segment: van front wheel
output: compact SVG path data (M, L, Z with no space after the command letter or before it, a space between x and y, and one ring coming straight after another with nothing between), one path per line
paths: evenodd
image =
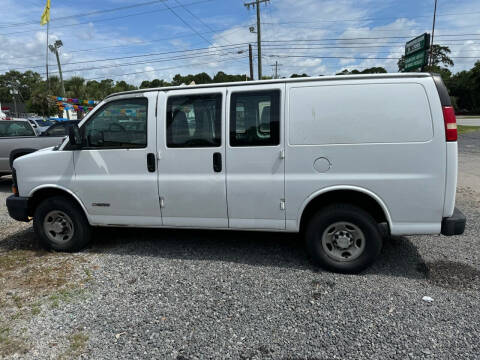
M331 271L343 273L357 273L363 270L373 263L380 253L382 246L382 238L377 224L371 215L362 209L348 204L335 204L322 209L311 218L306 229L306 243L308 251L314 262L323 268Z
M44 200L39 204L34 213L33 225L35 232L41 243L45 248L59 251L72 252L81 250L90 242L91 236L91 231L90 226L83 212L77 205L67 198L60 196L55 196Z

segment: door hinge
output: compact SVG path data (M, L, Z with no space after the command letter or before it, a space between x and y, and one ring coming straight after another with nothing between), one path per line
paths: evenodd
M286 150L282 149L280 151L280 159L285 159L285 151Z
M160 149L158 152L157 150L157 160L159 160L163 157L162 156Z
M280 199L280 208L281 210L285 210L286 206L286 204L284 199Z
M165 207L165 202L163 197L161 197L159 198L160 202L160 207L163 208Z

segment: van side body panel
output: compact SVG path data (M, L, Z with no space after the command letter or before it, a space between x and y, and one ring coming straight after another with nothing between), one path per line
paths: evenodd
M431 78L413 79L372 79L361 81L335 81L324 83L287 84L286 112L287 116L286 183L287 225L295 220L298 226L305 203L314 194L331 187L338 189L356 187L375 194L387 208L391 218L390 228L393 235L407 234L439 233L444 210L446 151L443 117L437 91ZM326 166L317 167L317 159Z

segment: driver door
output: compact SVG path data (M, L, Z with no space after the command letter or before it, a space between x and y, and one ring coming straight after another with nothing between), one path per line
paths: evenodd
M123 97L110 100L95 112L80 128L83 140L82 149L74 151L75 181L75 190L96 224L109 225L160 226L162 222L158 195L155 152L156 154L156 128L155 113L157 92L150 92L129 98Z

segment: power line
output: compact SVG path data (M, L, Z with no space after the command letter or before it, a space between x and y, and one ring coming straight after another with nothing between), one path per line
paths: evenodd
M360 17L359 18L343 19L318 19L310 21L284 21L280 22L268 23L266 24L307 24L323 22L331 23L340 22L349 22L364 21L379 20L400 19L423 18L431 18L431 15L414 15L412 16L407 16L385 17L368 17L364 18ZM480 11L470 11L472 12L451 13L437 14L437 18L439 16L447 17L445 16L457 16L472 15L479 14Z
M199 17L192 12L186 7L178 0L175 0L176 3L180 6L193 17L196 19L203 25L211 31L214 32L214 30L206 23ZM230 41L226 40L223 36L219 36L220 38L225 39L225 40L227 43L231 43Z
M366 37L344 38L334 38L312 39L297 39L275 40L265 40L261 42L301 42L324 41L340 41L363 40L373 40L396 39L407 39L411 36L383 36L381 37ZM456 34L454 35L448 35L451 36L480 36L480 34ZM480 40L480 38L475 39L460 39L465 41L472 40ZM437 37L447 36L445 35L439 35Z
M97 23L126 18L159 12L167 11L169 9L156 9L158 10L153 10L137 13L103 19L86 21L72 24L67 24L53 28L56 29L62 29L62 28L78 26L93 23ZM24 30L20 31L5 33L1 33L0 36L5 36L23 33L31 33L36 32L41 30ZM214 0L200 0L192 3L184 4L184 6L190 6L209 2L216 1ZM172 6L172 8L178 8L181 6ZM161 0L164 1L166 0Z
M179 60L193 59L198 58L198 54L193 54L189 55L179 56L166 58L151 60L126 63L108 65L95 67L81 68L65 70L64 69L63 73L72 72L83 71L87 71L110 68L121 67L136 65L144 65L162 62L166 61ZM215 52L217 53L210 53L207 55L214 56L220 56L231 55L235 53ZM40 75L45 75L45 73L40 73ZM52 72L55 73L57 72Z
M154 0L137 4L129 5L113 8L93 11L88 13L79 13L72 15L54 18L49 21L54 22L61 20L82 17L86 17L111 12L146 6L148 5L157 4L161 2L167 1L169 0ZM37 26L38 22L36 21L29 22L11 23L0 24L0 28L5 27L13 27L21 25L23 26L32 24Z
M155 56L172 54L179 53L195 52L195 55L200 55L203 53L218 49L227 51L234 50L241 48L249 44L247 43L237 43L239 44L225 45L215 46L202 48L183 50L172 51L153 53L136 55L126 56L111 58L97 59L67 63L63 65L66 66L95 62L96 63L100 62L109 61L128 59ZM35 68L43 67L43 64L38 66L16 67L16 69ZM49 66L53 66L51 63Z
M199 32L190 24L186 21L179 15L174 11L172 7L170 7L166 2L162 4L169 9L171 13L172 13L185 25L189 28L201 38L205 41L211 45L214 45L210 40L205 37ZM266 1L268 0L263 0Z
M187 66L191 67L194 66L210 64L213 61L208 62L192 64L191 63L187 64L174 66L170 67L153 69L152 70L148 70L137 72L126 73L113 75L109 75L109 77L119 77L124 76L141 74L151 72L161 71L165 70L176 69L180 68L182 66ZM224 58L224 59L216 61L217 62L226 62L237 61L237 58ZM101 77L103 78L90 78L84 80L89 81L100 79L105 79L105 77Z
M355 57L341 56L323 56L301 55L295 55L275 54L264 55L267 57L292 58L301 58L324 59L342 59L365 60L390 60L395 59L397 58L387 57L361 57L353 56ZM461 56L459 57L452 57L453 59L457 58L462 59L475 59L479 57L471 57Z
M69 66L94 62L95 63L106 61L111 61L155 56L185 53L195 53L196 56L207 55L214 51L232 52L242 48L249 43L236 43L238 44L226 45L222 45L209 47L183 50L161 52L117 57L110 58L96 59L74 62L63 65L65 66ZM368 45L371 43L348 44L337 46L332 46L332 44L315 43L309 42L308 44L308 48L298 46L307 45L296 42L293 43L283 42L276 41L278 42L264 44L265 47L270 50L288 50L331 49L353 49L376 48L391 48L397 46L403 46L403 43L392 43L381 45ZM31 69L43 67L43 65L37 66L25 66L19 67L15 66L14 69ZM453 44L453 46L459 46L465 44ZM363 51L358 51L361 53L367 53ZM3 71L8 71L8 69L4 69ZM143 63L147 63L147 61L143 61Z
M161 41L178 39L186 37L196 36L196 34L186 33L180 36L163 38L153 39L149 41L140 42L132 44L118 45L108 46L95 48L85 49L74 50L66 51L69 53L87 52L100 50L112 48L123 47L127 47L135 45L139 45L143 44L154 43ZM43 55L30 55L32 56L20 57L15 56L14 60L23 59L29 59L43 57ZM221 29L214 31L213 33L227 30L229 29ZM205 32L204 35L212 33L212 32ZM244 29L237 29L235 32L239 31ZM7 62L2 64L7 65Z

